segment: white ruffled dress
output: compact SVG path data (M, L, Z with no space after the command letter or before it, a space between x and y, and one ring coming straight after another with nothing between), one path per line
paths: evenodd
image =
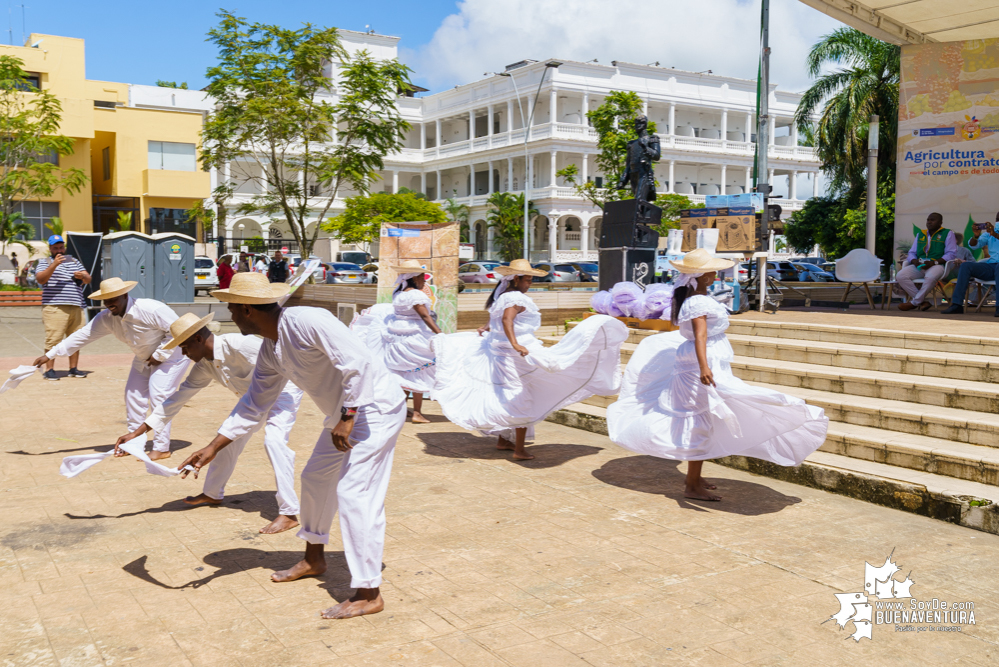
M436 369L434 353L431 344L431 339L435 334L415 311L414 306L423 305L430 309L431 302L428 296L420 290L412 289L396 293L391 304L378 304L364 311L352 326L353 331L363 340L370 350L383 360L387 368L400 379L400 384L404 389L420 393L429 393L433 389Z
M724 332L729 324L727 309L712 298L700 294L687 298L679 313L679 331L650 336L640 344L627 365L618 401L607 408L608 436L617 444L634 452L674 460L703 460L739 455L766 460L784 466L796 466L825 442L829 422L822 409L807 404L800 399L772 390L748 385L731 373L733 350ZM706 315L708 338L706 352L716 387L701 384L691 320Z
M528 438L533 437L533 425L544 420L552 412L595 394L612 395L618 392L621 380L620 347L628 335L627 329L620 321L605 315L596 315L583 320L554 346L547 347L533 335L541 324L541 314L536 304L523 292L510 291L501 295L490 309L490 331L480 337L475 331L435 336L432 341L438 363L434 395L448 419L461 427L488 435L502 435L511 440L515 428L528 428ZM524 307L514 320L514 332L518 343L529 350L529 355L523 358L511 345L504 331L502 321L505 310L514 306Z

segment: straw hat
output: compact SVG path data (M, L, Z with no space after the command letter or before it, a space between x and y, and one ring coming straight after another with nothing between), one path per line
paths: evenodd
M406 273L414 273L425 272L426 270L417 259L408 259L399 264L387 267L401 274Z
M676 261L670 260L670 264L681 273L691 274L725 270L734 267L735 261L718 258L713 255L707 250L703 248L700 248L687 253L684 257L682 261Z
M188 312L184 314L172 323L170 327L170 332L173 338L164 345L164 349L172 349L183 343L191 336L199 331L209 322L213 319L215 314L211 313L200 319L196 314Z
M516 259L511 262L509 266L499 266L495 267L494 272L504 276L515 275L526 275L538 277L542 277L547 275L546 271L532 268L529 262L524 259Z
M94 300L104 300L114 298L124 294L130 291L138 284L137 281L124 281L120 278L116 277L112 277L101 282L99 291L93 292L88 298Z
M264 273L242 272L234 275L228 289L212 291L211 294L220 301L250 305L276 303L289 293L289 286L284 283L270 283Z

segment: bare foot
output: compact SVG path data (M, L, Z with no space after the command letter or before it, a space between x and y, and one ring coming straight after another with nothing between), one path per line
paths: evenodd
M260 533L267 534L277 534L293 528L299 525L295 515L280 515L270 523L259 530Z
M203 493L196 496L189 496L184 499L184 503L194 506L205 504L212 505L218 505L222 504L222 500L212 498Z
M717 489L717 486L709 482L705 478L701 477L698 481L699 486L704 489L713 490Z
M692 487L685 487L684 497L690 499L694 499L708 501L720 501L721 497L698 487L690 488Z
M420 413L414 411L412 415L412 423L417 424L423 424L430 423L430 421Z
M148 453L149 458L154 461L168 458L172 455L170 451L163 452L154 450Z
M497 449L500 450L511 450L511 451L515 449L515 445L511 442L500 436L497 442Z
M374 614L383 611L384 607L384 603L380 593L376 593L373 599L368 599L359 591L353 597L334 606L320 612L321 617L325 619L346 619L364 615Z
M523 450L519 451L514 451L512 458L514 460L531 460L535 458L535 456L531 454L526 453L526 451Z
M314 564L303 559L288 569L272 573L271 577L272 581L280 583L293 581L303 577L322 575L326 570L326 566L325 559Z

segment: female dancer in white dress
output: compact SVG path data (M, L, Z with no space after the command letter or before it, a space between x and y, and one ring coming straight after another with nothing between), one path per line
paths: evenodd
M467 429L498 436L497 449L511 450L516 461L535 458L524 450L526 438L533 437L533 425L545 419L551 412L595 394L612 395L618 391L620 384L619 358L621 345L628 336L627 328L619 321L606 315L596 315L583 320L554 346L546 347L533 335L542 322L538 306L526 294L534 276L545 276L546 272L533 269L526 260L519 259L494 270L503 277L486 304L491 322L476 333L465 332L435 337L432 342L436 353L437 371L434 395L446 416L454 423Z
M732 261L715 258L704 249L689 252L681 262L670 262L680 272L673 297L672 320L680 330L651 336L642 341L627 365L618 401L607 408L608 435L616 444L635 452L669 459L689 461L684 496L704 500L721 500L710 491L716 488L701 477L702 461L736 454L762 459L784 466L798 465L824 442L829 422L823 410L781 393L747 384L732 374L733 349L724 333L729 324L727 309L706 294L718 271L733 267Z
M430 313L431 299L422 291L426 281L425 271L417 260L407 260L400 265L390 267L398 272L392 304L378 304L365 311L351 327L375 355L383 360L389 371L399 378L402 388L413 393L413 423L430 423L422 414L423 393L432 392L435 375L435 356L430 342L433 335L442 333Z

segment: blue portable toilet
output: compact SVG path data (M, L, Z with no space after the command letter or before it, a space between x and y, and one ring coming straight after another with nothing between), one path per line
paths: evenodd
M118 277L126 281L134 281L138 283L130 293L134 298L154 298L154 266L153 239L146 234L132 231L123 231L105 235L102 240L101 261L102 259L101 279L107 279L113 277Z
M193 303L195 294L194 283L194 253L195 239L185 234L174 232L168 232L151 235L154 252L154 281L153 298L166 303Z

